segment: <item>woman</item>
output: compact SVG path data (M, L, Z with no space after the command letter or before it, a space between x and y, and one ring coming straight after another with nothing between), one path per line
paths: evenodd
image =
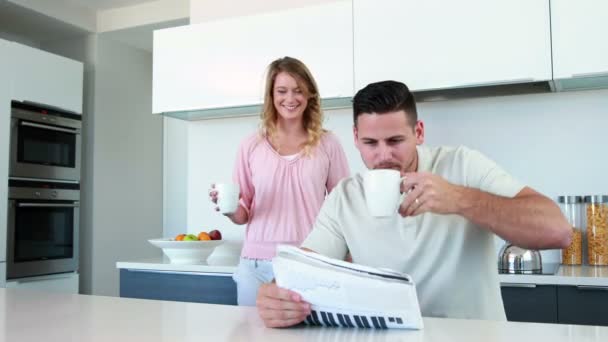
M238 209L232 214L225 215L236 224L248 223L239 265L233 277L237 285L238 305L254 306L259 285L274 280L271 259L275 256L276 246L281 243L299 246L311 230L325 197L341 179L349 175L346 156L336 137L322 128L323 115L320 106L320 97L316 83L306 66L296 58L284 57L272 62L268 68L260 131L245 139L240 145L234 172L234 181L240 185L241 196ZM212 189L210 195L212 202L217 203L217 192Z

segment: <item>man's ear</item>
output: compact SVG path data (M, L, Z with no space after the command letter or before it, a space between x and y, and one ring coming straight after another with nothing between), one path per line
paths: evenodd
M419 120L418 120L415 126L414 131L415 129L416 143L418 145L420 145L424 143L424 125L423 121Z
M357 125L353 125L353 132L354 142L356 147L359 148L358 141L358 130L356 126Z

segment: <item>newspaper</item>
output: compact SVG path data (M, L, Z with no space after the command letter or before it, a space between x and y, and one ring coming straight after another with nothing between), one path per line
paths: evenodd
M409 275L390 270L364 266L326 257L320 254L308 252L296 247L281 244L277 250L277 255L273 260L273 266L276 282L279 287L289 289L301 295L303 299L311 304L312 311L304 323L311 325L342 327L386 329L390 328L409 329L423 329L423 323L416 292L415 284Z

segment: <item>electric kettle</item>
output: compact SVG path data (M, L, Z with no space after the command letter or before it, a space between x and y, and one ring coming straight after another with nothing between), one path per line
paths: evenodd
M506 242L501 249L498 256L498 267L499 273L516 274L542 274L542 260L540 252L537 250L530 250L513 245L512 243Z

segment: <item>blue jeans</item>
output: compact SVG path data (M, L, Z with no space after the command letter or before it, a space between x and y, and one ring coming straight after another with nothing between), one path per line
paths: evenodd
M233 276L233 278L237 286L237 301L239 306L255 306L258 289L262 284L271 282L274 278L274 275L272 265L272 261L268 260L259 260L255 259L241 258L236 271Z

